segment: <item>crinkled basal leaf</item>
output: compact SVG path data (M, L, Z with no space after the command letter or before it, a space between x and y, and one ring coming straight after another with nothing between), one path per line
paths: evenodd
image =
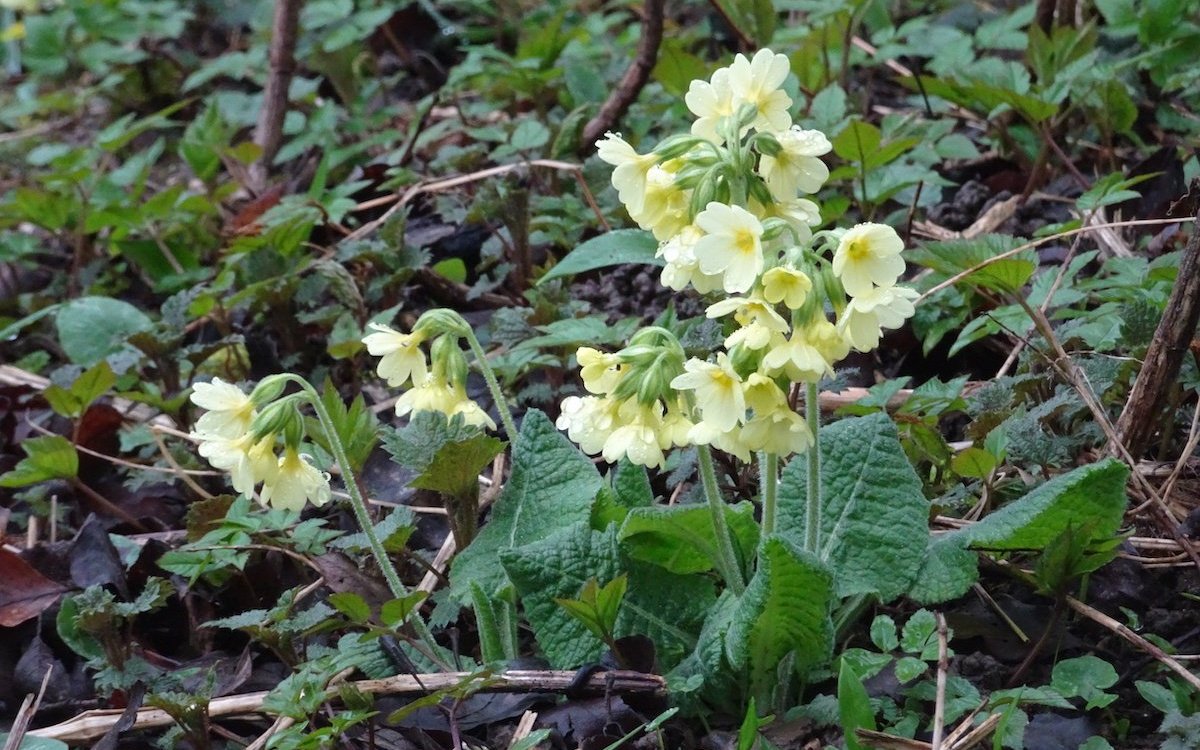
M139 309L123 301L106 297L92 297L77 298L63 306L57 313L56 322L60 343L64 351L72 362L88 367L95 364L107 356L123 349L129 348L128 339L135 334L150 330L153 326L151 319Z
M716 567L719 554L711 515L707 505L638 507L629 512L620 531L619 538L630 555L636 559L656 564L672 572L681 574L705 572ZM751 502L742 502L735 506L726 506L725 513L740 559L746 559L757 544L758 530Z
M660 266L665 262L657 256L658 242L650 232L638 229L622 229L609 232L582 243L564 257L539 280L539 284L555 279L600 268L631 263L641 263Z
M612 474L612 485L621 504L630 508L648 506L652 504L654 499L654 494L645 468L623 458L617 465Z
M1123 463L1115 459L1108 460L1080 467L1040 485L1022 498L1003 507L976 523L947 535L962 541L969 546L1006 550L1030 549L1038 550L1063 533L1067 527L1082 528L1091 524L1097 538L1108 537L1116 533L1121 524L1127 500L1124 486L1129 472Z
M575 598L589 578L606 583L622 573L628 574L628 587L618 614L614 631L617 638L640 633L654 640L660 661L669 666L695 645L696 635L716 596L711 581L701 576L676 576L655 566L626 559L620 552L615 526L603 532L592 531L586 523L581 523L521 548L501 550L499 558L519 594L527 618L546 657L554 668L573 668L598 657L604 646L586 627L555 602L555 598Z
M497 553L544 539L555 532L589 520L592 503L603 482L593 463L538 410L530 410L525 416L513 454L513 470L503 491L497 500L489 522L485 524L473 542L455 558L450 573L451 595L460 602L468 602L470 582L475 581L489 594L505 583L504 571L497 563Z
M1124 464L1114 459L1084 466L1050 480L1021 498L992 513L971 526L943 535L931 541L918 576L908 594L915 601L926 604L946 601L962 595L978 579L977 559L969 547L1003 550L1040 550L1070 528L1081 529L1089 526L1096 538L1111 537L1119 529L1126 505L1125 484L1128 472Z
M903 452L895 426L885 414L879 413L863 417L845 419L822 428L820 435L823 499L818 555L835 572L837 593L842 597L863 593L877 593L885 602L905 592L915 578L927 546L929 505L922 492L921 484ZM788 464L779 486L779 533L801 547L805 538L807 462L802 457Z
M819 664L830 658L833 644L833 631L830 611L833 594L833 579L825 566L812 555L802 551L780 535L771 535L764 538L759 548L758 569L741 598L726 636L726 655L734 669L747 670L752 675L771 675L781 659L790 652L794 652L797 668L802 669Z

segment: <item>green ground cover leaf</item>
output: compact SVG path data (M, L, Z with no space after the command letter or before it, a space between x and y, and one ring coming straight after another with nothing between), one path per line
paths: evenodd
M556 428L542 412L531 409L524 418L520 435L513 452L513 470L505 487L495 504L490 521L485 524L474 541L455 558L450 572L451 596L461 602L469 601L471 581L476 582L489 594L504 584L505 572L496 562L499 551L515 548L544 539L558 531L589 519L592 503L603 482L592 462Z
M615 622L614 634L617 638L635 634L645 635L655 642L660 660L669 667L696 645L696 634L716 598L712 582L706 577L673 575L654 565L632 561L621 553L614 525L603 532L592 531L585 521L543 539L514 549L500 550L499 559L522 600L526 616L544 654L554 668L573 668L599 657L604 644L554 600L558 598L575 598L590 578L608 582L622 573L628 574L628 587Z
M622 229L611 231L582 243L564 257L539 280L539 284L558 278L601 268L632 263L641 263L660 266L664 265L664 261L656 256L658 242L650 232L638 229Z
M106 357L130 346L127 342L132 335L150 330L153 326L151 319L139 309L123 301L106 297L79 297L60 308L56 317L56 322L60 343L65 353L72 362L89 367Z
M823 505L817 556L834 571L837 594L842 597L863 593L877 593L885 602L907 591L916 576L927 547L929 505L922 492L922 486L903 451L894 425L885 414L880 413L838 421L821 429ZM779 489L779 533L801 547L805 536L807 463L802 456L785 467Z
M10 471L0 476L0 487L21 487L52 479L69 479L75 477L78 471L78 456L74 444L58 434L27 439L21 443L21 447L27 455Z

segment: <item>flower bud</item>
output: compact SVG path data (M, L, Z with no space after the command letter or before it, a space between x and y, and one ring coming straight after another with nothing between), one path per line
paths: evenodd
M763 154L768 156L775 157L782 151L782 147L774 135L766 132L759 132L754 138L754 144L758 151Z
M675 159L685 155L700 143L701 139L689 134L678 134L667 137L663 140L653 149L653 153L663 160Z
M441 334L450 334L456 337L461 338L468 336L472 332L468 323L455 311L444 308L438 308L427 311L421 315L413 329L413 333L421 333L428 336L435 336Z
M763 206L768 208L778 205L775 199L772 195L767 185L757 175L753 175L748 181L748 190L750 197Z
M762 221L763 233L761 238L764 242L773 240L778 238L790 229L788 223L781 219L772 217Z
M249 432L252 436L254 443L269 435L276 434L286 434L292 422L296 422L302 432L303 426L297 407L297 402L301 396L294 395L270 403L256 416L250 426Z
M431 346L431 368L434 374L452 385L465 386L468 373L468 365L464 354L458 344L458 340L452 333L440 336L434 340Z
M281 395L287 384L289 375L285 374L275 374L264 378L254 389L249 397L256 407L262 408L274 401Z
M693 218L703 211L708 204L716 198L717 179L725 165L719 164L706 172L694 189L689 202L689 215Z

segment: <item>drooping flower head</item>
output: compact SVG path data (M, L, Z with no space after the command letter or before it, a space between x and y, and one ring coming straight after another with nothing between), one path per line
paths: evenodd
M368 327L375 332L365 336L362 340L371 355L381 357L377 367L378 374L386 380L389 386L400 387L411 381L417 383L424 380L427 370L427 365L424 353L420 348L426 337L422 332L418 331L408 334L401 333L384 324L369 322Z
M331 493L328 475L318 470L293 446L287 446L282 457L278 461L277 468L273 476L265 482L259 496L260 502L265 505L295 511L302 510L307 502L320 507L331 500Z
M190 399L192 403L207 411L196 422L195 429L196 435L229 438L236 438L247 431L257 412L253 401L240 388L215 377L211 383L195 383Z

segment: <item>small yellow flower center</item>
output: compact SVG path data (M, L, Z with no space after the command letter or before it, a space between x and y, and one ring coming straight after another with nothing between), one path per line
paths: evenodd
M733 244L738 252L744 255L752 255L756 249L756 238L753 232L748 229L740 229L735 232Z
M861 262L869 258L870 254L870 250L869 243L862 239L858 239L851 242L848 248L847 254L850 260L857 262Z

